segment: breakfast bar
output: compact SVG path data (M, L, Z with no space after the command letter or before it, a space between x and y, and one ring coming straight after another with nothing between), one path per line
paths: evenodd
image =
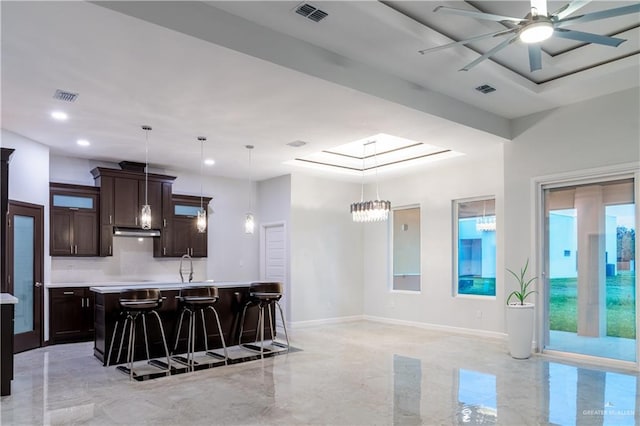
M120 317L121 310L119 300L121 291L152 288L161 290L162 304L157 310L162 322L170 350L174 348L179 318L178 303L181 289L188 287L215 286L218 290L219 299L214 306L219 316L222 333L227 346L237 345L239 340L242 310L249 298L249 289L252 282L208 282L174 283L162 283L152 282L115 284L90 287L95 296L95 336L94 355L106 366L113 333L116 323ZM148 326L149 348L151 358L165 357L164 347L159 329L150 323ZM258 324L258 310L247 310L243 333L243 342L255 340ZM217 326L210 317L206 319L207 341L209 349L222 348L222 342ZM137 339L135 345L134 360L142 360L147 358L143 339ZM187 336L183 332L177 344L176 353L186 352ZM200 332L196 338L195 347L196 351L204 350L205 344L203 336ZM115 341L112 351L110 365L116 365L119 341ZM265 323L265 335L270 332L268 319ZM275 312L271 312L272 320L275 325Z

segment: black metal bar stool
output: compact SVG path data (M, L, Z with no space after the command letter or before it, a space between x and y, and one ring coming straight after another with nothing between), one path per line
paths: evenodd
M264 341L264 331L265 323L264 316L265 306L267 309L267 314L269 318L271 338L272 344L275 344L275 333L273 323L273 318L271 310L271 306L275 305L279 310L284 330L286 342L286 349L288 350L290 346L286 325L282 309L279 302L283 294L283 288L282 283L276 282L271 282L267 283L251 283L249 291L249 299L244 307L241 319L241 326L239 340L239 344L248 349L253 350L253 348L243 345L242 341L244 330L245 315L248 307L257 306L259 310L258 325L256 331L256 337L255 342L257 342L259 332L260 347L259 351L262 358L265 352Z
M164 331L161 319L156 310L161 306L163 300L159 289L137 289L135 290L125 290L121 291L119 301L121 309L121 315L125 317L122 329L122 335L120 341L116 363L119 363L123 346L125 335L127 332L127 324L129 324L129 335L127 353L127 367L119 366L116 368L129 374L131 380L134 376L133 363L135 354L136 324L141 317L143 328L147 360L150 365L155 365L150 362L149 348L146 321L146 315L151 314L155 316L159 327L167 360L167 373L169 373L171 368L169 354ZM107 366L110 365L110 361L114 343L117 333L119 320L116 321L107 359Z
M181 357L173 357L177 361L186 364L190 371L194 370L196 365L195 358L196 324L198 312L200 314L204 338L205 352L208 356L219 357L219 355L213 352L209 352L208 343L208 335L206 327L205 314L205 310L211 310L214 314L223 348L224 354L224 362L227 363L228 357L227 349L218 314L213 305L216 303L219 297L217 288L212 286L203 286L201 287L187 287L180 290L180 294L178 298L181 310L173 353L177 350L180 334L185 313L189 315L189 322L186 359Z

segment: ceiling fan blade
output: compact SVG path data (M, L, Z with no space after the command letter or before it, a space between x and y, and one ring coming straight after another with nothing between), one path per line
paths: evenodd
M436 51L441 50L458 45L463 45L467 44L471 42L489 38L502 36L503 35L517 31L517 28L512 28L514 29L503 30L474 37L466 39L427 49L420 50L419 53L422 54L430 53Z
M505 40L478 58L458 71L468 71L480 63L506 47L510 44L514 42L518 38L518 34L517 34Z
M541 52L542 52L541 47L539 43L529 44L528 48L530 67L530 71L533 72L541 69L542 65Z
M594 12L567 18L557 21L554 25L556 28L574 24L587 22L604 19L635 13L640 13L640 3L630 5L596 12Z
M626 39L617 38L590 33L564 29L556 28L553 34L557 37L579 41L587 43L591 43L615 47L626 41Z
M504 21L520 22L524 20L523 19L492 14L461 9L447 7L445 6L439 6L434 9L434 12L440 12L438 11L470 17L478 19L495 21L499 22Z
M572 14L592 1L590 0L573 0L551 14L551 16L555 16L559 20L563 19L568 16Z

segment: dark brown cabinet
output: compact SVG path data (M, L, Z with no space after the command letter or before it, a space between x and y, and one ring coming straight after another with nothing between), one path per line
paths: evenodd
M99 252L98 205L99 195L96 188L73 185L50 183L50 255L55 256L97 256Z
M173 195L172 200L172 208L171 228L169 232L171 236L171 244L167 250L170 255L174 257L179 257L185 254L195 257L207 257L207 248L208 232L200 233L197 229L196 223L197 217L197 213L201 205L201 198L196 196ZM212 198L207 197L203 197L202 204L205 209Z
M88 287L66 287L62 288L51 288L49 295L49 339L52 344L84 341L93 339L94 335L94 310L95 294L90 291Z
M114 213L113 211L115 225L126 227L136 227L140 226L139 219L142 207L147 202L151 206L152 216L151 229L160 229L162 222L161 218L162 208L162 182L152 180L145 184L144 174L140 179L124 178L115 178L114 181Z
M99 167L91 171L100 192L101 204L100 214L101 218L100 239L100 256L111 256L113 252L112 244L113 240L113 226L140 228L140 211L146 200L151 207L152 215L151 228L162 230L168 222L165 216L165 203L170 203L171 186L176 177L171 176L152 174L146 176L144 172L139 170L119 170ZM154 255L158 255L155 248L158 244L154 242ZM157 248L161 254L163 245L162 244Z

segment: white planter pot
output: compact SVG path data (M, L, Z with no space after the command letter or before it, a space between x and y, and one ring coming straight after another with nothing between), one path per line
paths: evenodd
M509 352L513 358L520 359L525 359L530 357L533 337L534 321L534 304L530 303L525 303L524 305L516 304L507 305L507 310L506 314Z

